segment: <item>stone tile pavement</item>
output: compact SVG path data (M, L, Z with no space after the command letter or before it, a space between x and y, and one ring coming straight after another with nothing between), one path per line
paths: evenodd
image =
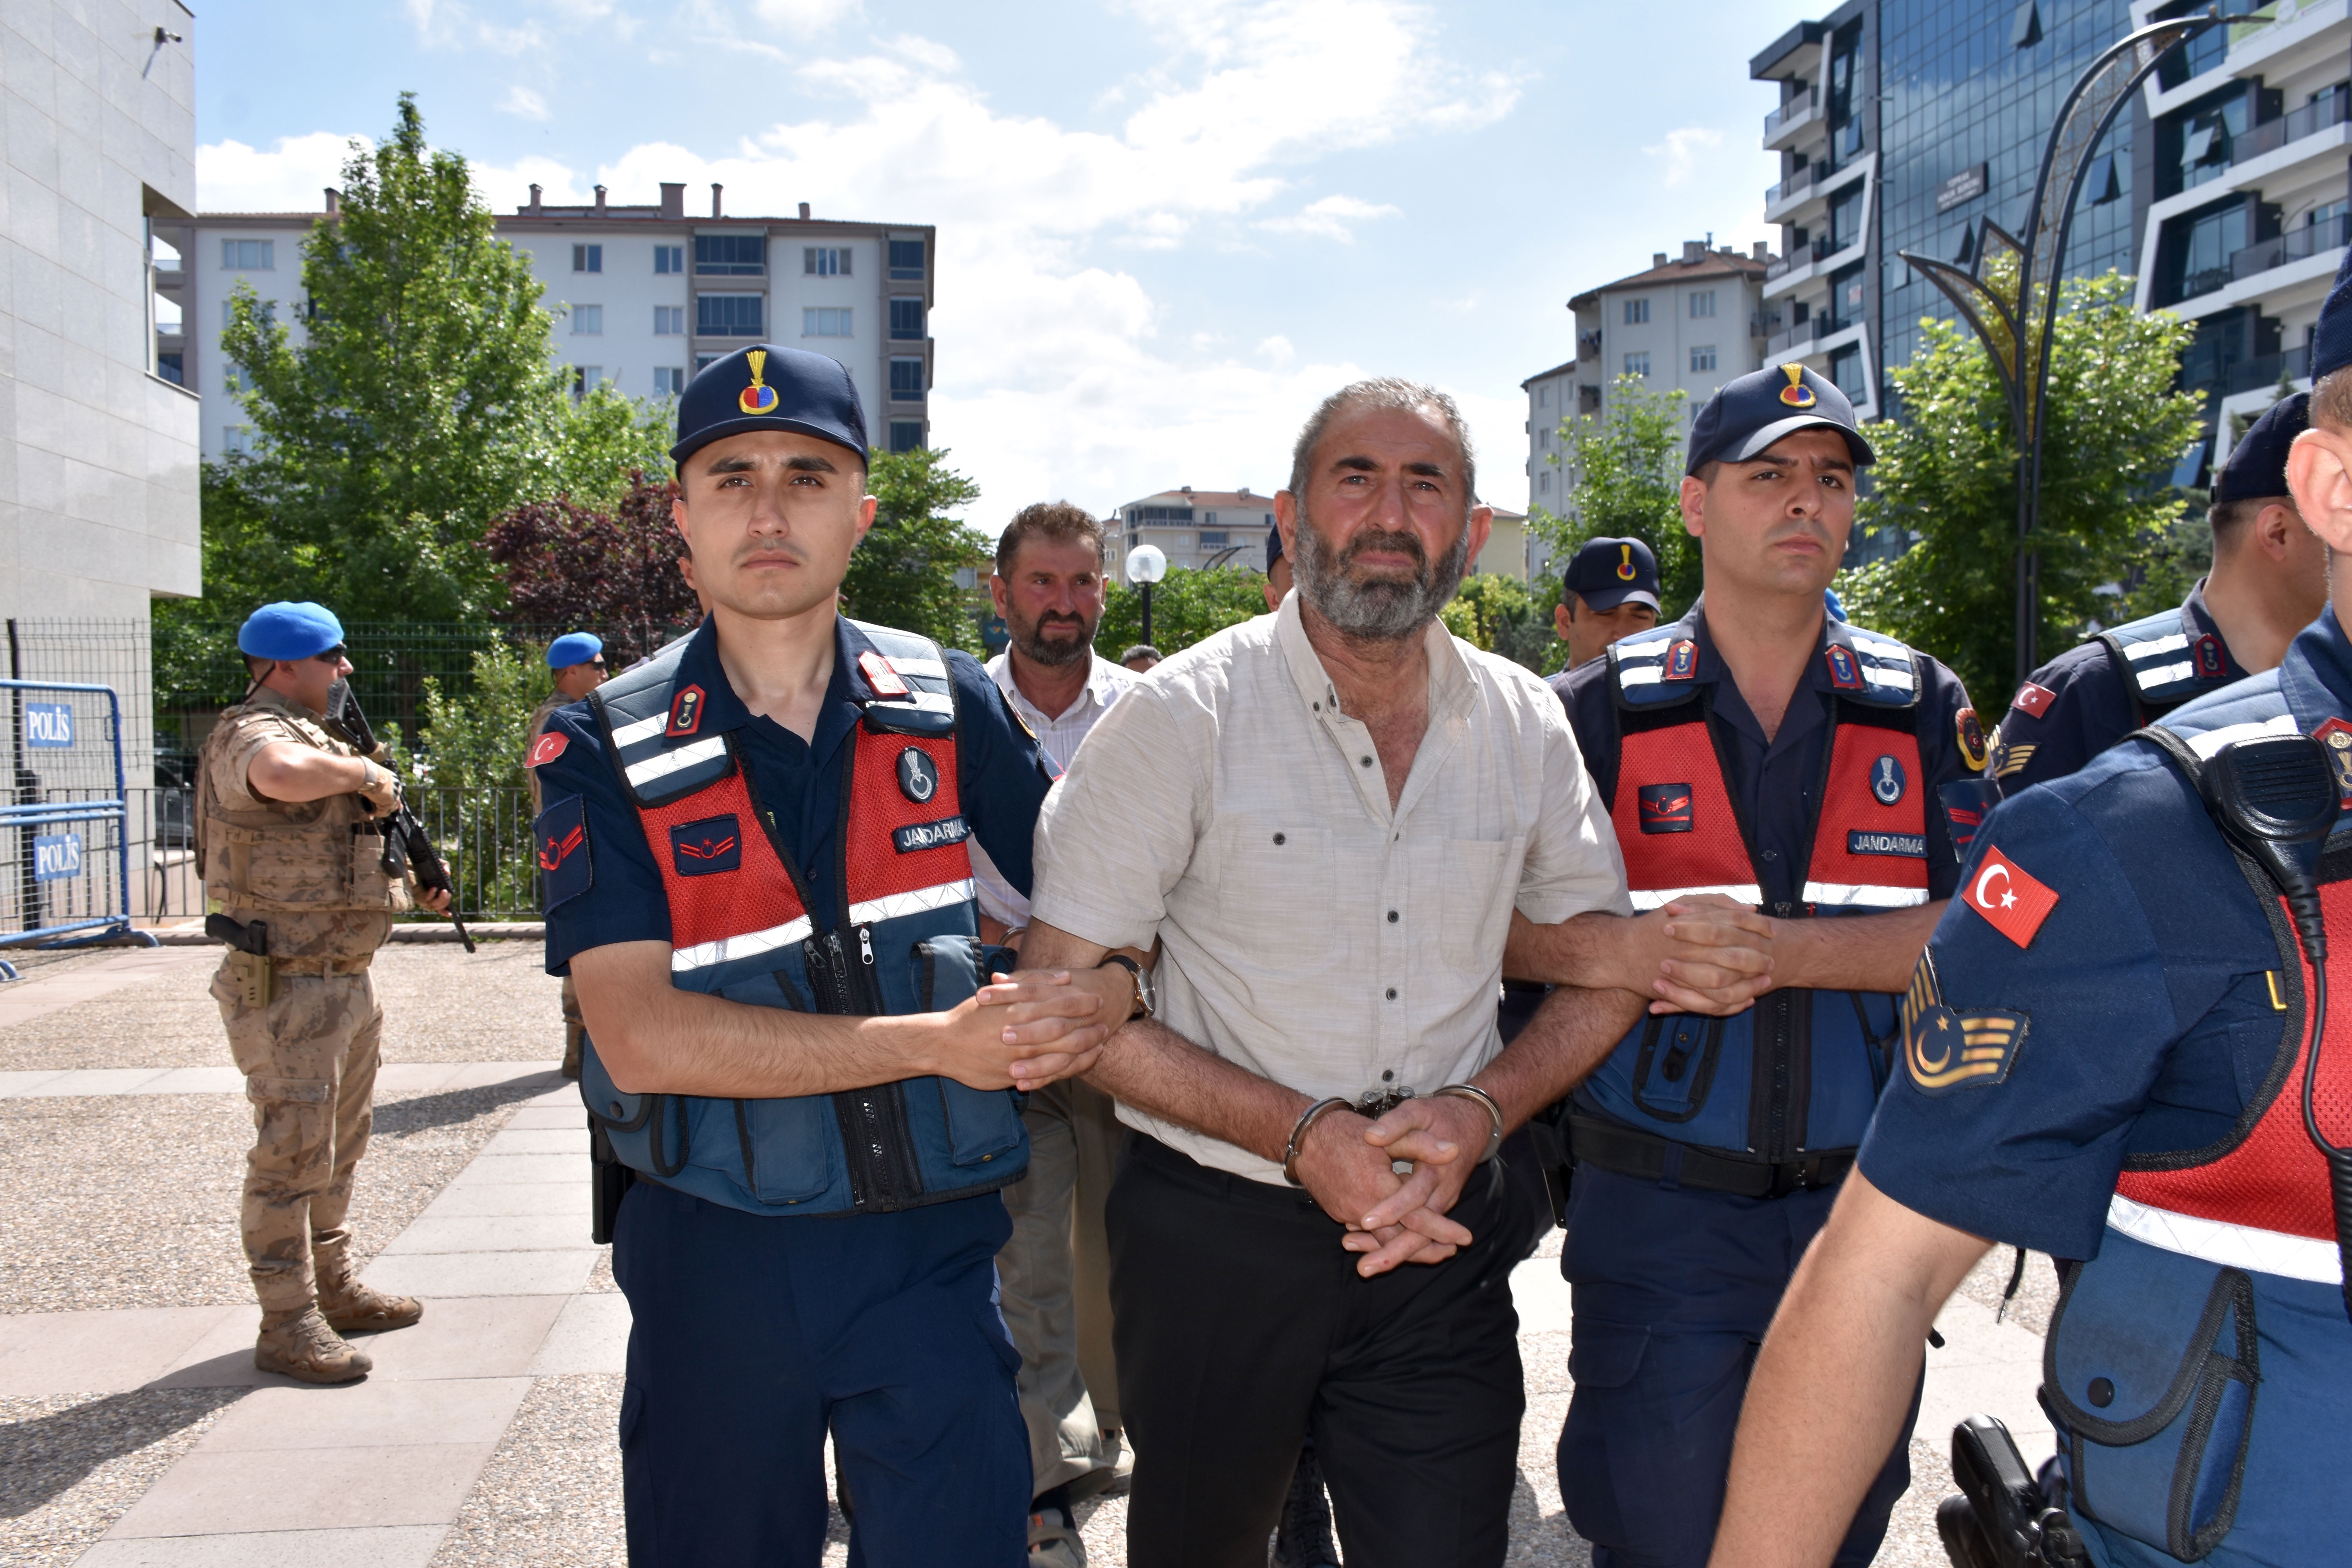
M479 1089L514 1104L502 1123L384 1245L368 1272L374 1283L429 1300L423 1323L370 1342L377 1371L362 1384L320 1390L257 1373L250 1363L256 1312L248 1301L0 1315L0 1562L108 1568L278 1568L286 1562L412 1568L497 1563L611 1564L623 1560L615 1427L629 1319L588 1232L584 1135L575 1091L541 1062L433 1062L387 1066L386 1096ZM2034 1399L2040 1342L2030 1327L1992 1321L2009 1257L1991 1257L1939 1320L1948 1348L1928 1352L1929 1384L1913 1455L1917 1477L1879 1562L1920 1568L1942 1563L1931 1510L1949 1484L1941 1452L1951 1421L1979 1407L2003 1415L2036 1458L2048 1444ZM1550 1455L1567 1405L1568 1292L1557 1275L1558 1234L1514 1276L1529 1391L1510 1559L1514 1564L1587 1564L1590 1556L1563 1517ZM238 1086L217 1067L22 1068L0 1078L0 1100L163 1103L168 1097L226 1096ZM1124 1563L1124 1502L1112 1499L1082 1510L1081 1523L1096 1568ZM159 976L153 970L103 990L85 966L72 1009L100 1011ZM845 1532L837 1520L826 1562L845 1563ZM180 976L201 988L204 967Z

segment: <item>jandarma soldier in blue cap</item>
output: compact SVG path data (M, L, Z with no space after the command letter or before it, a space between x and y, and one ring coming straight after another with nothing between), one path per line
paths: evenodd
M576 630L552 639L544 658L552 674L552 689L526 723L526 774L534 818L543 806L537 768L530 766L549 719L558 708L584 700L605 678L608 669L602 639L593 633ZM579 1076L583 1027L574 981L567 974L562 982L561 1003L565 1029L565 1047L562 1070L566 1079Z
M2038 1402L2056 1428L2057 1456L1997 1520L1947 1499L1938 1524L2007 1541L1976 1561L2091 1562L2102 1568L2266 1568L2343 1561L2352 1522L2345 1417L2352 1404L2351 1206L2330 1179L2352 1159L2352 1054L2338 1019L2352 991L2352 581L2336 577L2330 606L2295 637L2277 668L2193 701L2070 774L2008 796L1988 816L1908 991L1895 1069L1847 1186L1774 1321L1749 1384L1714 1564L1720 1568L1816 1568L1831 1560L1838 1521L1900 1432L1922 1339L1954 1288L1995 1241L2064 1258ZM2300 518L2339 559L2352 548L2352 259L2319 313L2307 428L2292 439L2284 471Z
M2037 669L2018 690L1992 738L1989 773L2009 793L2070 773L2128 733L2200 696L2277 666L2293 637L2317 616L2326 597L2327 550L2304 523L2286 485L2286 461L2292 444L2307 425L2308 394L2295 393L2273 405L2237 442L2214 483L2209 515L2214 563L2181 605L2105 630Z
M243 700L225 710L205 739L198 765L197 856L209 905L236 936L211 986L255 1110L257 1136L249 1158L242 1209L243 1238L263 1316L255 1364L310 1383L334 1384L365 1375L373 1362L340 1335L406 1327L421 1317L420 1303L370 1289L354 1276L347 1216L357 1165L367 1145L383 1019L368 970L396 914L417 900L446 910L447 892L423 893L381 868L384 840L369 824L397 805L397 782L380 756L364 757L323 727L338 683L351 673L337 617L319 604L276 602L255 610L237 637L254 684Z
M1038 747L976 660L922 637L842 618L836 602L850 552L874 520L863 409L847 370L819 354L763 345L721 358L690 383L678 405L675 516L711 613L698 630L552 715L533 755L545 805L535 825L552 973L575 977L587 1026L581 1081L597 1149L633 1175L614 1220L614 1272L634 1316L621 1427L630 1560L640 1568L818 1563L828 1518L822 1457L828 1432L855 1514L852 1556L879 1568L1017 1568L1024 1556L1032 1462L1014 1390L1015 1353L994 1300L996 1256L1012 1230L999 1190L1023 1174L1028 1152L1016 1095L1089 1067L1104 1036L1091 992L1045 981L982 990L1003 956L980 950L969 839L1027 897L1034 822L1052 779Z

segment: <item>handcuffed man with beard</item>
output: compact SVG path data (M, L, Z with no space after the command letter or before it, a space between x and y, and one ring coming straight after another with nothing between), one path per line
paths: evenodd
M1529 672L1449 637L1436 617L1490 530L1460 411L1434 388L1387 378L1348 386L1319 406L1299 438L1276 511L1297 583L1276 614L1229 628L1172 657L1099 722L1043 812L1026 963L1053 963L1125 1018L1089 1076L1131 1129L1107 1213L1120 1404L1139 1457L1129 1510L1129 1562L1136 1568L1261 1568L1305 1430L1311 1436L1350 1568L1500 1564L1505 1552L1524 1396L1507 1276L1536 1219L1491 1161L1506 1135L1602 1057L1652 995L1685 994L1660 974L1743 994L1761 963L1729 916L1630 918L1620 855L1559 700ZM1508 947L1514 972L1561 984L1509 1047L1497 1039L1495 998Z
M1073 1502L1116 1487L1132 1468L1120 1439L1103 1219L1120 1131L1109 1097L1077 1079L1064 1079L1031 1095L1023 1116L1032 1143L1029 1173L1004 1192L1014 1232L998 1257L1003 1313L1023 1362L1017 1384L1034 1470L1028 1541L1032 1568L1083 1568L1085 1554L1071 1515ZM1092 652L1106 598L1101 523L1078 505L1059 501L1035 503L1016 513L1000 537L990 593L1010 635L1008 647L984 667L1016 715L1035 732L1057 771L1067 766L1083 739L1138 678ZM1029 903L976 849L973 858L984 937L1018 947L1028 920Z

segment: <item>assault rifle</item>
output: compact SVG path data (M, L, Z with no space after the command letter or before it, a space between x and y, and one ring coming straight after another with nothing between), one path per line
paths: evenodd
M400 805L383 820L384 847L380 865L387 876L397 878L413 873L418 885L425 890L445 890L451 896L448 915L467 954L477 949L458 912L455 882L433 839L404 797ZM330 694L326 725L341 738L373 761L379 744L348 681L338 679Z

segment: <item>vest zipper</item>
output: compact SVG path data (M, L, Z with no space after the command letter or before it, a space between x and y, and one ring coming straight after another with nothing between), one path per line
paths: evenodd
M832 1098L851 1184L853 1205L861 1210L887 1201L891 1191L875 1103L879 1089L836 1092ZM837 1016L856 1016L866 1010L850 973L842 940L837 931L814 932L803 946L812 962L810 975L822 1011Z
M876 1126L884 1136L876 1146L877 1163L892 1196L910 1199L922 1193L922 1183L913 1157L914 1139L907 1115L902 1083L877 1086L863 1095L874 1101L872 1112ZM867 922L856 927L859 945L861 975L871 1015L879 1016L886 1013L872 942L873 925Z

